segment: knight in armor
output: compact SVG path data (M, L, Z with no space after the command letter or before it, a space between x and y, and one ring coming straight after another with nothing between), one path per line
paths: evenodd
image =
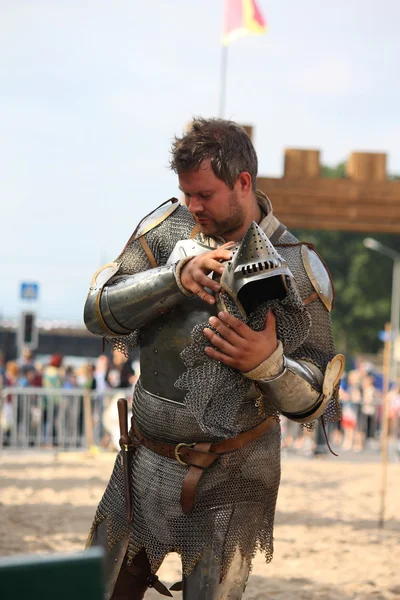
M130 432L121 425L121 448L109 483L95 515L87 545L101 545L108 551L108 599L135 600L143 598L148 587L153 587L166 597L182 587L184 600L238 600L242 597L254 554L260 549L268 562L272 559L274 514L280 478L280 414L308 427L317 420L333 421L341 417L337 394L345 359L335 353L330 317L334 292L328 269L312 246L298 241L274 215L269 199L256 189L257 157L249 136L240 126L229 120L195 118L189 131L173 142L171 168L177 173L185 204L173 198L141 220L119 257L94 274L83 314L87 328L126 353L139 346L141 375L134 392ZM155 575L165 556L172 551L181 555L183 580L168 590Z

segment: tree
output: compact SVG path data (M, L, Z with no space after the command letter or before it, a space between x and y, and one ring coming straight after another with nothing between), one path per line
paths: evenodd
M385 322L390 321L391 285L393 264L391 260L365 248L362 241L367 237L373 237L383 244L400 252L400 236L392 234L380 234L372 232L363 234L347 232L327 231L295 230L295 234L300 240L312 242L324 258L330 269L335 283L336 293L335 307L332 313L333 326L338 349L348 355L360 353L373 353L379 350L382 344L377 335L384 327ZM340 163L336 168L322 166L322 176L333 178L345 178L345 163ZM395 175L392 179L400 179Z

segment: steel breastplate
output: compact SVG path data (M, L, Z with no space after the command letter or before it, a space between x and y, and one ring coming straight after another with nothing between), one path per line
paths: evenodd
M174 383L186 369L180 357L180 353L191 343L191 334L195 325L207 322L210 316L218 314L215 306L208 305L202 300L197 297L188 297L176 308L156 319L141 329L140 340L141 382L144 389L156 396L184 404L185 391L175 388Z

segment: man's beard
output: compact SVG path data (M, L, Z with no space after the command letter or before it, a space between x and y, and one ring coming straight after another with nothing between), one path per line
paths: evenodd
M245 219L245 212L242 206L238 202L235 192L232 192L229 199L229 214L225 219L219 220L210 219L210 223L204 224L206 225L199 224L199 227L202 232L207 235L212 236L226 237L230 233L235 231L241 227Z

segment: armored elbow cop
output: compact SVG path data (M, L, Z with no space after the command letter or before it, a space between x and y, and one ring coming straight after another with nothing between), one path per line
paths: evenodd
M338 353L328 364L325 375L313 364L305 361L297 361L284 357L284 370L276 376L266 380L257 380L257 385L269 400L281 414L294 421L301 423L309 423L314 421L322 415L343 373L345 362L344 356Z

